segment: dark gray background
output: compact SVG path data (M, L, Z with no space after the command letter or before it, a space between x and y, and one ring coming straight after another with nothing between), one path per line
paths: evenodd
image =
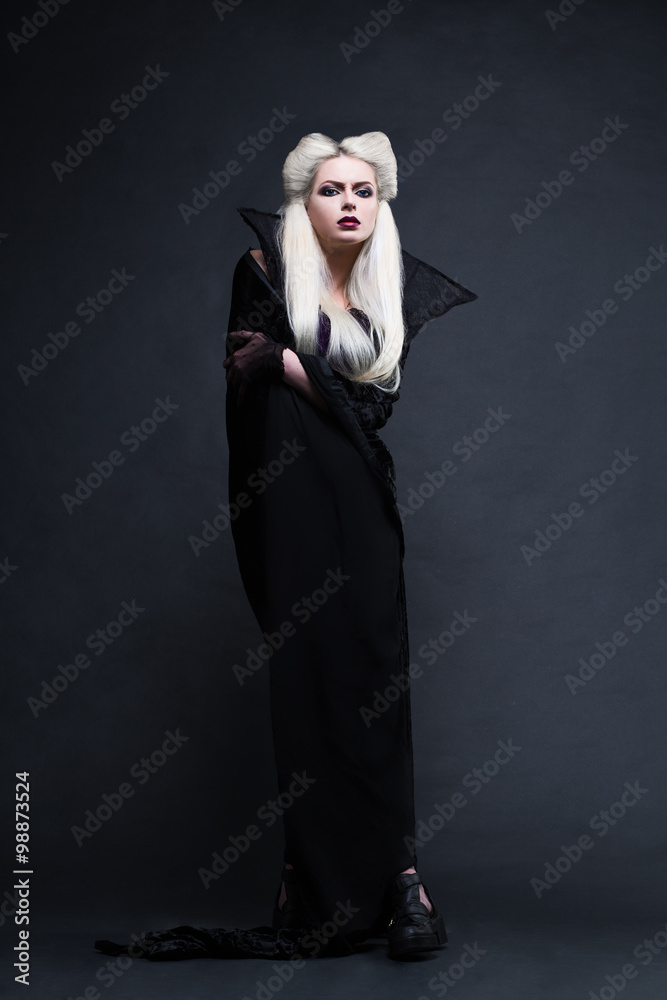
M276 825L206 891L197 876L275 793L266 668L240 688L231 669L261 638L242 591L229 529L196 558L188 541L227 499L223 356L233 267L254 239L235 207L279 208L283 159L305 133L318 130L335 138L381 129L405 159L438 127L448 135L400 186L393 208L404 248L477 292L479 300L430 324L413 344L399 402L383 435L395 459L401 502L449 457L458 472L406 520L406 577L412 660L424 669L412 686L418 819L426 820L509 738L522 749L419 852L421 872L446 917L451 945L426 966L396 967L379 955L362 973L353 961L310 965L289 987L293 995L434 995L426 981L475 939L489 952L456 990L459 996L587 996L628 961L640 969L626 995L655 998L663 956L644 967L631 956L635 945L665 928L664 606L634 635L623 616L653 598L667 571L664 530L665 267L658 270L625 303L613 286L667 239L664 208L665 110L663 5L586 0L552 30L541 3L408 2L364 49L346 61L340 46L371 18L371 6L347 1L326 6L246 0L220 17L212 3L79 3L74 0L15 53L5 39L38 4L4 5L2 62L11 86L4 101L2 238L5 500L1 557L14 567L2 584L6 761L3 775L4 887L11 894L13 772L30 770L32 802L34 997L79 996L103 964L91 941L181 923L234 926L267 923L279 879L282 834ZM254 996L266 962L155 965L137 962L113 986L112 997ZM75 315L76 306L124 267L135 277L125 290L25 386L17 370ZM648 791L540 900L530 883L636 780ZM146 611L35 719L29 701L132 599ZM70 829L128 779L136 793L79 848ZM106 115L117 127L60 183L51 165ZM234 157L243 171L186 225L178 207ZM621 628L630 641L574 695L564 679ZM126 461L69 515L61 498L116 448ZM586 513L528 565L520 550L575 500ZM575 181L519 233L510 217L568 167ZM563 363L554 346L611 297L619 309ZM122 122L108 107L158 64L169 76ZM119 439L167 396L179 408L132 454ZM451 450L498 406L512 416L466 463ZM189 739L143 786L129 772L177 728ZM594 505L579 495L580 486L610 467L616 448L638 457ZM617 116L628 128L582 173L568 159ZM244 138L267 126L276 106L296 116L251 163L237 151ZM433 665L418 651L466 610L478 621ZM442 114L474 92L480 74L501 84L455 131ZM0 933L8 956L17 934L7 905ZM9 956L0 971L3 991L15 989Z

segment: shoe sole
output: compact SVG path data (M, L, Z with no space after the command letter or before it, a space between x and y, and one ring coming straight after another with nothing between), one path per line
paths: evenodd
M389 957L393 959L403 957L422 952L440 948L448 941L443 917L439 914L433 922L434 934L419 936L413 936L402 942L389 943Z

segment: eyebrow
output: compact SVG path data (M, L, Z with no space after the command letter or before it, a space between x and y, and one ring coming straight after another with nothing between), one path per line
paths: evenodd
M338 181L325 180L321 182L320 186L327 184L340 187L344 185ZM373 186L372 182L365 181L363 182L355 182L352 187L365 186Z

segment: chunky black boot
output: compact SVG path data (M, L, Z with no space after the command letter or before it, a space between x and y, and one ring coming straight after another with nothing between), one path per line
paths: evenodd
M283 906L279 907L282 885L278 890L274 906L272 924L273 929L300 928L309 926L312 922L307 915L298 886L297 880L293 868L283 868L281 879L285 884L286 896Z
M415 953L438 948L448 942L443 918L437 910L429 893L417 872L393 876L388 889L392 911L392 915L387 930L389 958L402 959ZM431 914L421 901L419 887L421 883L432 907Z

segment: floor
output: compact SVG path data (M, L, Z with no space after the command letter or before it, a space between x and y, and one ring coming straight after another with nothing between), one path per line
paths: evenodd
M296 969L285 962L258 959L151 962L140 959L111 959L95 951L93 943L97 937L126 942L135 929L124 914L96 914L93 907L75 917L54 912L31 922L32 959L29 992L12 983L10 991L0 987L2 997L27 996L35 1000L175 1000L271 1000L275 996L313 1000L367 1000L374 997L413 1000L454 997L458 1000L611 1000L622 992L624 1000L667 1000L667 915L648 911L632 899L605 898L604 893L579 900L575 908L561 900L528 901L510 892L487 895L478 890L475 894L450 891L444 911L449 939L448 946L404 963L388 960L385 942L368 943L360 953L345 958L311 959ZM186 914L176 906L173 913L144 914L140 930L189 922L206 926L250 926L263 920L249 909L246 919L211 920L210 914ZM9 919L0 930L5 957L16 940L14 925ZM3 958L5 984L10 985L12 959ZM433 885L436 900L444 898Z

